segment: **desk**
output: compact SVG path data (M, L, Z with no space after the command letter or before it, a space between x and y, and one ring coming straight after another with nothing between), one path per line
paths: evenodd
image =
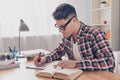
M17 68L5 70L0 71L0 80L55 80L57 79L47 78L37 77L35 76L36 72L40 71L38 70L30 69L26 69L25 66L25 64L30 63L25 60L27 59L23 59L19 61L21 62L20 67L21 68ZM110 72L104 71L98 71L94 72L84 72L84 73L80 75L81 76L76 79L77 80L120 80L120 75L114 74Z

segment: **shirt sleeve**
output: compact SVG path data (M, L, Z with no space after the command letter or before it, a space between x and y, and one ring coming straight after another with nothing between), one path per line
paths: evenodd
M45 56L48 58L47 59L46 63L56 60L61 60L61 57L65 55L65 52L63 46L65 45L62 43L60 44L59 45L56 49L54 49L49 55Z
M114 57L112 52L112 48L111 50L109 43L104 34L105 33L100 33L102 34L98 34L98 35L94 37L94 41L93 41L91 49L92 49L93 58L91 59L84 59L80 61L76 64L76 68L82 69L84 71L94 71L103 70L107 70L113 72L115 66L115 62Z

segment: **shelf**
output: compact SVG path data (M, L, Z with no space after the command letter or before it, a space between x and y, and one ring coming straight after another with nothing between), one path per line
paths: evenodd
M100 4L102 0L92 0L92 6L91 11L92 17L91 22L91 26L95 28L96 29L102 30L102 31L106 32L107 36L106 34L106 38L110 41L111 41L111 21L112 23L111 19L112 21L111 16L111 8L112 10L111 0L106 0L107 2L108 3L104 6L103 6Z
M96 11L107 10L111 9L111 7L107 7L103 8L100 8L92 9L92 11Z
M110 24L93 24L90 26L110 26Z
M96 29L100 30L106 33L106 38L109 40L110 44L110 45L113 49L118 50L120 47L118 49L118 46L120 46L120 41L119 43L120 37L119 37L115 35L119 34L120 28L119 30L119 26L118 24L120 23L119 20L119 14L120 14L119 10L120 0L90 0L92 1L91 4L92 4L91 7L91 26ZM101 1L106 1L107 3L105 6L101 5Z

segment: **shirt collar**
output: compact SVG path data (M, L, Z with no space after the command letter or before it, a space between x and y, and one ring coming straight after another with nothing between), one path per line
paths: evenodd
M80 21L80 29L77 36L78 38L84 36L85 35L84 31L86 26L83 22Z

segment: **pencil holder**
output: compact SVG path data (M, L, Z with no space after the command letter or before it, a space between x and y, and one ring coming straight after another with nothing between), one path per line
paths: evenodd
M18 61L18 55L17 57L18 53L18 50L11 50L10 53L12 53L16 61Z

